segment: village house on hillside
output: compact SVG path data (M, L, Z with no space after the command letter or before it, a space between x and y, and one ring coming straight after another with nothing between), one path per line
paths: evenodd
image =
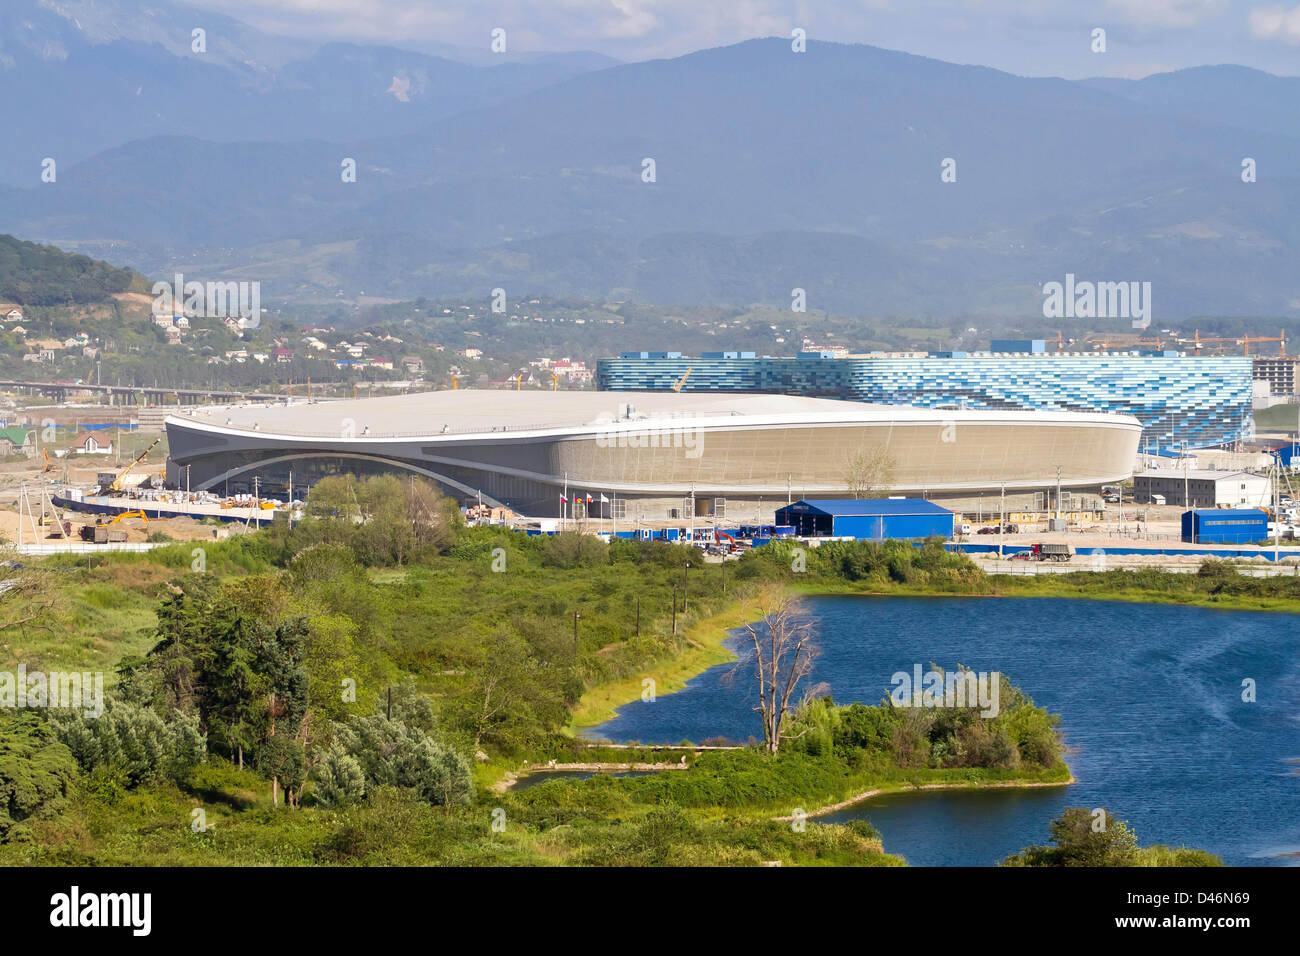
M98 433L91 431L83 431L78 434L74 446L75 454L111 454L113 450L113 444L111 440L106 440Z
M0 456L10 456L16 454L23 454L30 457L35 456L35 431L18 425L0 429Z

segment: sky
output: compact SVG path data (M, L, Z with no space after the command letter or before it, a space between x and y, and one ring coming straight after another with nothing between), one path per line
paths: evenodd
M504 29L508 51L595 51L627 61L668 57L763 36L788 36L795 27L805 30L811 47L816 40L868 44L960 63L985 65L1022 75L1138 77L1196 65L1235 63L1285 75L1300 75L1300 1L1234 0L188 0L191 6L222 12L270 32L307 39L384 43L416 50L438 42L487 49L494 28ZM1105 30L1105 52L1094 51L1094 30Z

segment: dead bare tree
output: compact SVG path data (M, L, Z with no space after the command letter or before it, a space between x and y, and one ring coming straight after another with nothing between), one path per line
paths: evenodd
M29 628L49 629L51 616L56 604L55 592L48 575L24 567L16 561L16 553L10 552L0 542L0 631L15 630L22 632Z
M885 490L891 485L895 475L896 461L888 455L883 447L857 447L846 453L844 475L846 486L855 499L863 499L878 491Z
M787 719L791 712L791 701L801 680L808 675L818 654L815 626L796 596L784 588L770 586L760 591L756 600L759 621L746 626L752 659L739 662L737 668L752 662L758 690L759 704L753 709L762 716L766 750L773 755L779 751Z

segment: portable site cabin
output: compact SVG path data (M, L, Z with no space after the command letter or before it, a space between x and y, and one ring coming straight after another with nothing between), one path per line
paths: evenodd
M892 498L888 499L844 499L800 500L777 511L775 520L778 525L792 525L797 535L807 537L849 537L868 540L901 539L916 539L936 536L947 538L952 537L954 526L954 513L923 499L911 498Z

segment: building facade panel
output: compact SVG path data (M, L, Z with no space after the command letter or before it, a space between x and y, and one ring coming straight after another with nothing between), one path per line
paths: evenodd
M1194 357L1161 355L1040 353L1020 355L998 354L916 358L873 357L713 359L684 357L601 359L597 366L597 388L618 391L658 391L671 389L690 368L683 390L799 395L886 404L1012 410L1097 411L1133 415L1143 424L1145 445L1205 447L1229 444L1252 435L1252 360L1244 357Z

